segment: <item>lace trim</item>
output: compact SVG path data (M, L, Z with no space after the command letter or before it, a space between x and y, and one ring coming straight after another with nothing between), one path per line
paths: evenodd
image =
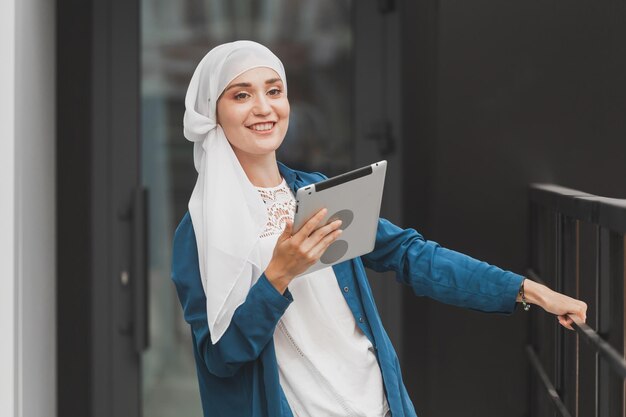
M260 235L261 238L282 233L286 225L286 220L293 220L295 213L295 199L284 178L281 184L275 187L265 188L259 187L255 187L266 205L268 214L268 221L264 231Z

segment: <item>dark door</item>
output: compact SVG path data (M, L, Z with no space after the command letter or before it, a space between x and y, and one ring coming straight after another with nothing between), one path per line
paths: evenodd
M146 202L140 172L140 85L139 2L131 0L81 1L59 0L57 4L57 132L58 292L58 354L58 416L128 417L141 416L141 358L147 343L146 286Z

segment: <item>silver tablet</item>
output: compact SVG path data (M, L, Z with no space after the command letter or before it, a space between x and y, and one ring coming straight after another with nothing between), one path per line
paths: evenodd
M374 249L377 229L386 171L387 161L384 160L298 189L296 196L296 210L293 228L294 234L316 213L322 208L327 207L327 214L319 224L320 227L341 218L343 233L327 249L318 261L299 276L369 253Z

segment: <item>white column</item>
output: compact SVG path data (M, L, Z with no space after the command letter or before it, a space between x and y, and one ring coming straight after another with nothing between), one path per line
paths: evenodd
M15 400L16 388L16 316L15 283L16 279L15 232L15 119L14 115L15 81L15 0L0 1L0 53L3 58L0 61L0 128L0 268L0 334L2 341L0 345L0 393L0 416L16 416L17 405Z
M0 264L1 268L0 291L0 417L15 417L56 416L56 334L55 193L55 19L56 2L44 0L5 0L0 2L0 103Z

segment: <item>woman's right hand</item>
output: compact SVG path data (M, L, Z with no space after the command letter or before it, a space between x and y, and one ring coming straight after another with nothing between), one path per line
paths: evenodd
M556 315L560 324L570 330L574 330L571 325L573 321L585 323L588 305L584 302L553 290L546 286L526 278L524 284L524 291L526 299L529 303L538 305L543 308L546 312ZM522 301L519 293L516 301Z
M265 272L266 277L278 291L282 294L293 279L319 260L329 245L333 243L343 231L339 228L342 220L337 220L327 224L315 230L325 215L327 211L324 207L304 224L298 232L292 236L293 221L288 221L283 232L279 237L273 252L273 256Z

